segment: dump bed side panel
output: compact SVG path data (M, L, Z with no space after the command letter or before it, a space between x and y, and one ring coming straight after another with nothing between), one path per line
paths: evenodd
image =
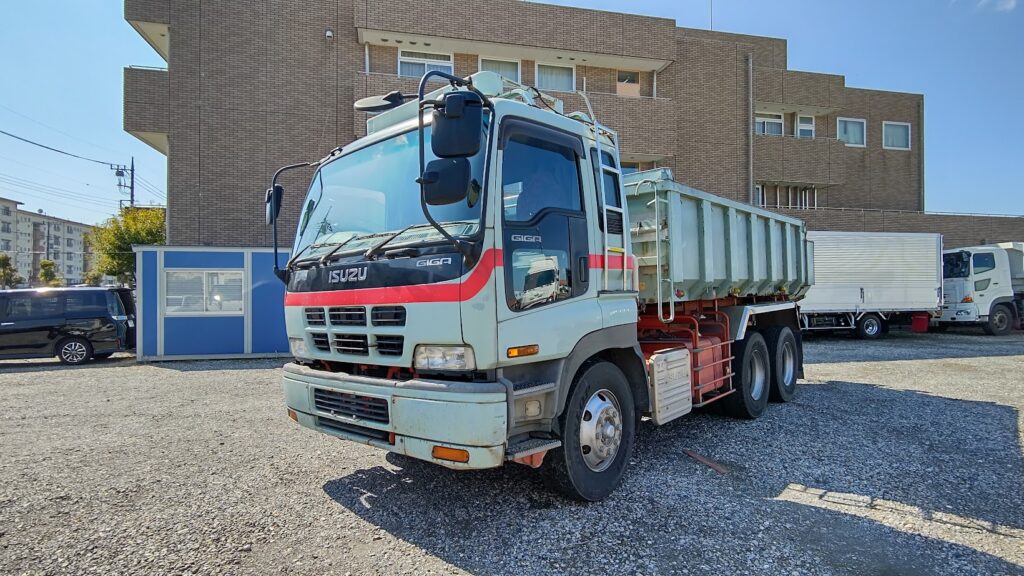
M662 301L710 299L732 295L773 295L782 292L798 298L810 282L806 230L802 221L738 202L719 197L675 182L669 170L659 169L624 176L633 242L632 248L638 264L641 298L648 302L656 302L659 283L662 289Z

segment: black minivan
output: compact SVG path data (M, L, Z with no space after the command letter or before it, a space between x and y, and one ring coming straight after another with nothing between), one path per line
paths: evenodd
M9 359L56 357L64 364L80 364L92 358L104 359L116 352L135 349L135 308L131 290L126 288L77 288L48 288L5 290L0 292L0 360Z

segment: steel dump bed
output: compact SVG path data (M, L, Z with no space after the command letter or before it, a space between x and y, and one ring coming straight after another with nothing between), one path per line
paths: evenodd
M638 285L642 301L662 303L711 299L728 296L788 294L791 299L800 297L812 281L812 255L807 246L805 225L802 221L689 187L674 181L670 169L657 169L625 175L623 179L627 197L633 253L638 267Z

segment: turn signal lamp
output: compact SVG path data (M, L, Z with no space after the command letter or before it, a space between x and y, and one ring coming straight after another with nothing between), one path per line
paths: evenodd
M961 301L961 303L973 303L973 297L968 295L969 296L964 296Z
M289 418L298 423L297 414L294 410L288 408L287 413L289 417Z
M467 450L435 445L432 449L432 458L462 463L468 463L469 459L469 454Z
M507 358L516 358L535 355L539 353L539 345L533 344L529 345L507 348Z

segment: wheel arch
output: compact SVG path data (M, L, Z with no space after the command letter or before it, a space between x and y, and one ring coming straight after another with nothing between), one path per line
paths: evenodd
M626 324L601 329L590 333L581 338L563 364L558 387L558 408L552 426L564 412L566 401L579 374L590 364L597 361L606 361L618 367L624 374L634 396L634 404L637 409L643 411L649 411L649 402L646 371L634 324Z

